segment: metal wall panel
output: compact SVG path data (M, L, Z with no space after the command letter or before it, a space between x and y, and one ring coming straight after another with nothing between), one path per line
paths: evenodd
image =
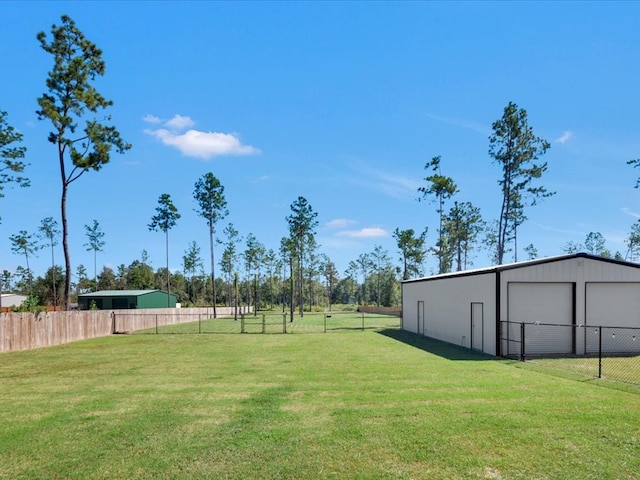
M456 276L421 282L403 283L403 329L458 345L471 348L470 316L472 303L480 303L484 304L483 341L482 350L491 355L496 355L495 304L495 273L466 276ZM418 302L424 302L424 325L418 325Z
M509 322L528 323L547 323L569 325L573 323L573 305L572 297L573 287L571 283L532 283L524 282L520 283L512 282L508 284L508 318Z
M633 327L640 328L640 282L634 283L609 282L605 283L586 283L586 325L603 326Z

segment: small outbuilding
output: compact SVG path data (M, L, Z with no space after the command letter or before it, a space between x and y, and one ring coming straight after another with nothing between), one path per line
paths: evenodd
M27 296L14 293L1 293L0 304L1 308L17 307L21 305L27 298Z
M167 293L160 290L104 290L78 295L78 301L79 309L84 310L88 310L94 305L99 310L122 309L172 308L176 308L177 299L176 295Z
M633 341L629 341L624 353L640 353L640 337L636 343L636 335L640 333L640 264L631 263L582 253L572 254L408 280L402 283L402 329L496 356L509 356L524 346L524 326L549 326L530 329L526 339L528 352L537 352L541 354L578 355L593 353L593 342L588 339L585 328L589 326L627 329L633 334ZM610 337L605 348L620 348L612 346Z

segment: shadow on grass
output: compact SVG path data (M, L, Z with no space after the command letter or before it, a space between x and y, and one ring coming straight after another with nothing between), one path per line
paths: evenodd
M466 348L448 343L428 337L405 331L396 329L384 329L379 331L380 334L432 354L451 360L478 361L499 360L498 358Z
M379 327L367 327L363 328L359 326L355 326L357 327L328 327L326 328L326 332L335 331L375 331L379 330Z

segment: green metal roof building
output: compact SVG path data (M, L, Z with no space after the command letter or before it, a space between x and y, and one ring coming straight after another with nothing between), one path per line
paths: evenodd
M98 310L122 309L176 308L177 298L175 294L168 294L160 290L104 290L78 295L78 305L79 309L84 310L90 309L93 302Z

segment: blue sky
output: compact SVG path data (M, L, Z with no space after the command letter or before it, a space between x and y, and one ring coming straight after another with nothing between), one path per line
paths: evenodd
M169 193L183 217L170 232L170 269L180 269L189 242L196 241L207 259L208 241L206 223L194 213L193 183L210 170L224 185L230 213L222 226L231 221L244 237L251 232L268 248L278 249L293 200L304 195L318 215L317 241L343 274L350 260L381 245L398 264L393 229L429 229L428 242L434 244L437 234L436 205L417 201L427 162L435 155L442 156L442 173L455 179L460 191L455 199L475 203L487 221L497 218L501 199L498 184L499 170L487 154L491 126L510 100L527 110L533 131L553 144L544 158L550 167L542 183L558 194L526 212L529 219L519 230L520 247L533 243L541 256L560 254L567 241L582 242L589 231L602 232L610 250L625 252L624 238L640 215L640 191L633 188L639 173L625 163L640 156L638 79L640 74L640 2L40 2L0 2L0 57L2 61L0 108L8 112L8 121L24 135L31 188L6 190L1 202L0 269L14 270L25 261L10 251L9 236L22 230L35 232L43 217L59 218L60 176L54 147L46 141L51 126L34 115L52 60L39 46L35 35L70 14L84 34L102 49L108 70L95 86L114 103L111 119L133 148L124 155L114 155L101 172L89 172L69 188L68 209L73 269L83 263L93 275L93 255L85 249L84 225L97 220L105 234L104 251L98 254L98 267L132 263L146 249L154 269L165 266L164 234L147 230L161 194ZM43 275L51 260L43 250L31 263L36 275ZM491 264L487 251L478 250L472 259L477 268ZM428 259L426 273L438 268L436 258ZM56 250L57 264L63 264L62 246Z

